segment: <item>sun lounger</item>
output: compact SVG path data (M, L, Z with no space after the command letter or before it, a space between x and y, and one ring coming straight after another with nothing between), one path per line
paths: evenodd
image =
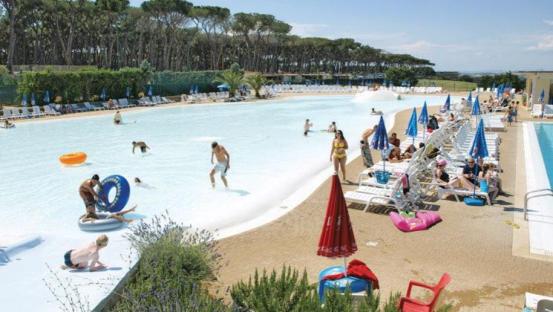
M532 312L537 311L535 312L549 311L553 311L553 297L544 296L526 292L525 295L525 303L523 312ZM540 311L540 307L542 310Z
M534 104L532 105L532 109L531 116L534 118L538 118L542 116L542 111L543 107L542 104Z
M44 115L44 113L42 113L39 106L33 106L32 109L33 109L32 113L32 117L40 117Z
M44 106L44 111L46 115L54 116L59 115L60 115L60 113L54 110L51 106L47 105Z
M148 97L144 97L138 100L138 106L153 106L155 105Z
M546 103L544 110L543 118L553 118L553 105L547 104Z
M94 111L103 110L103 107L94 106L89 102L84 102L84 106L90 111Z

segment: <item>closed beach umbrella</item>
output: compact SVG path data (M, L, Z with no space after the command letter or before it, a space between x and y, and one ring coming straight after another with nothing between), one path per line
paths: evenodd
M471 148L469 151L469 155L478 163L477 159L487 157L489 154L487 147L483 120L481 119L478 125L477 130L475 134ZM475 195L476 185L474 187L474 191L473 195Z
M33 92L31 95L31 105L34 106L36 105L36 100L35 95Z
M415 139L417 135L418 131L417 126L417 117L416 108L413 108L413 110L411 116L409 120L408 126L405 133L407 136L412 137L413 141L413 145L415 143Z
M423 132L423 142L425 138L425 134L427 130L427 125L429 120L429 116L427 108L427 105L426 100L423 105L423 107L421 111L421 115L419 117L418 122L424 125Z
M380 120L378 126L374 134L373 138L371 142L371 147L376 150L384 150L388 149L388 144L389 146L387 132L386 130L384 121L382 116L381 115ZM383 168L385 172L385 160L383 156L383 164L384 162Z
M472 105L472 93L470 90L467 98L467 101L469 105Z
M127 86L126 89L125 94L126 98L130 98L131 90L131 88Z
M444 104L443 109L445 111L450 111L451 102L450 95L449 93Z
M101 92L100 97L103 101L105 101L107 97L107 93L106 88L102 88Z
M543 103L544 102L545 94L544 90L543 88L540 94L539 101Z
M475 116L475 120L477 121L479 116L481 115L479 100L477 96L472 106L471 115Z
M148 97L152 97L153 93L152 87L153 86L149 85L147 93Z
M23 94L22 97L21 105L25 107L28 105L27 100L27 95L25 94Z
M49 104L50 102L50 95L48 90L46 90L44 95L43 100L45 104Z
M344 269L346 269L345 262L345 258L354 254L357 250L355 239L345 200L338 175L334 174L332 178L332 184L323 225L318 245L317 255L332 258L344 258Z

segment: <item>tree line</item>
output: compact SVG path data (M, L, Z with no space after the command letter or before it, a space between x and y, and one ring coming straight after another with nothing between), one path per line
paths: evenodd
M230 9L214 6L196 6L184 0L151 0L143 2L141 7L130 7L128 0L0 0L0 63L5 63L10 71L18 64L55 65L90 65L102 68L118 69L125 67L138 67L145 59L158 71L167 70L174 71L219 70L227 68L233 63L239 63L245 70L266 73L309 73L358 74L381 72L390 67L429 68L434 65L430 61L405 54L394 54L360 43L348 38L332 39L313 37L301 37L291 34L292 26L268 14L248 13L231 14Z

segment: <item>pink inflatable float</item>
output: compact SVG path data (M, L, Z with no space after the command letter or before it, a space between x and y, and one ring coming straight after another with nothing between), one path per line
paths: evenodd
M391 212L389 215L394 225L400 230L404 232L410 232L424 230L436 223L440 222L441 218L438 213L429 211L425 211L423 212L417 212L416 217L412 218L405 218L399 214L395 212Z

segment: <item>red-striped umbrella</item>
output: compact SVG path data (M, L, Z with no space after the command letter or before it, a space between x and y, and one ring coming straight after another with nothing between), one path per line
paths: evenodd
M332 185L322 230L319 241L317 255L333 258L343 257L347 257L353 254L357 251L357 247L354 236L347 208L340 181L336 173L332 179Z

